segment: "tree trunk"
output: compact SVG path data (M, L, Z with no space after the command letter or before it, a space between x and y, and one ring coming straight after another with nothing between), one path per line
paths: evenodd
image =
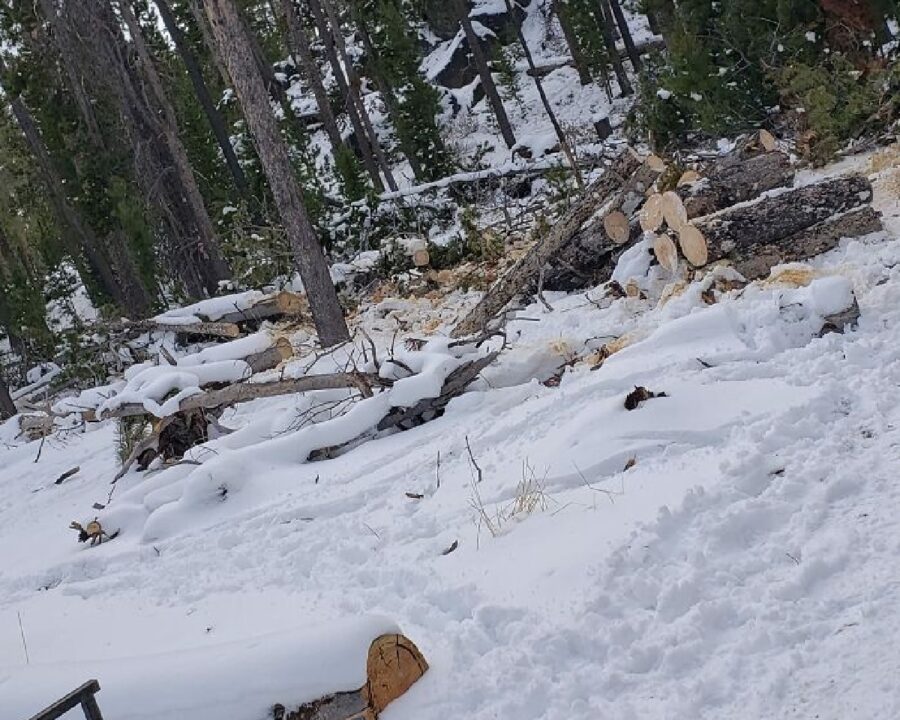
M477 35L468 14L468 8L465 0L451 0L455 6L460 24L463 30L479 76L483 90L497 120L503 138L508 148L512 148L516 143L516 139L502 101L495 85L480 39Z
M0 378L0 420L6 420L16 415L18 411L12 398L8 387L4 379Z
M185 192L200 233L200 244L198 248L201 258L205 263L200 269L204 278L207 291L212 295L217 291L219 282L231 278L231 272L221 253L219 242L184 146L180 139L178 124L174 109L167 96L144 39L143 32L128 2L121 2L119 7L139 57L140 63L149 84L155 103L161 110L160 120L165 140L174 160L175 168Z
M642 63L639 52L636 47L626 18L622 9L620 0L608 0L608 3L619 29L620 34L627 54L635 71L638 72L642 69Z
M225 87L230 87L232 83L226 67L222 59L213 36L203 9L201 6L201 0L187 0L188 7L200 31L203 42L216 68Z
M541 101L560 144L561 149L568 161L579 188L584 188L584 182L573 152L558 121L544 90L542 81L537 70L529 47L520 25L514 22L518 39L524 54ZM515 17L514 9L510 0L505 0L505 5L510 17Z
M172 12L167 0L154 0L164 25L175 45L176 49L184 64L199 102L213 132L238 192L244 197L248 192L247 180L230 140L225 121L212 98L198 62L191 49Z
M600 12L600 25L610 62L613 68L620 90L621 97L633 94L633 89L629 80L620 56L616 47L614 34L615 20L610 9L609 0L598 0Z
M296 264L304 284L321 344L326 347L349 339L349 334L323 252L303 204L302 192L294 175L288 151L271 110L261 78L256 70L251 46L232 0L205 0L206 10L242 106L262 164L293 249Z
M571 24L565 3L561 0L554 0L553 9L559 21L562 32L579 77L580 84L584 86L588 85L592 82L592 78L579 45L576 34Z
M323 126L328 137L335 157L338 151L343 145L343 140L326 91L307 36L299 17L293 0L282 0L282 6L286 21L291 48L291 52L296 54L299 58L304 78L309 85L316 100Z
M567 212L553 224L547 235L543 237L492 286L478 304L451 330L451 337L458 338L481 331L533 278L537 277L546 264L582 227L599 209L605 206L618 190L642 165L641 159L631 149L626 149L607 171L581 195Z

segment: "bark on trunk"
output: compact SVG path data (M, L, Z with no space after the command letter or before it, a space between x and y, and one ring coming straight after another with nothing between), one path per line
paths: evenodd
M516 143L516 139L502 101L495 85L480 39L476 33L468 14L468 7L464 0L451 0L455 4L456 11L479 76L483 90L497 120L501 134L508 148L512 148Z
M231 277L231 272L222 255L212 222L208 213L185 148L179 136L178 122L173 108L167 96L144 39L143 31L127 1L120 4L120 11L127 26L139 58L142 69L150 87L153 99L161 111L160 121L165 140L175 164L175 168L185 192L200 233L200 244L198 248L203 265L200 269L208 292L213 295L218 289L218 283Z
M16 415L18 411L12 398L6 382L0 378L0 420L5 420Z
M281 0L287 26L291 49L299 58L304 78L309 85L316 100L320 118L335 155L343 145L343 140L326 91L307 36L295 6L293 0Z
M216 68L225 87L230 87L232 83L226 67L219 52L205 13L201 5L201 0L188 0L188 5L191 13L200 31L203 42Z
M269 105L262 81L255 69L251 46L243 31L239 16L232 0L205 0L207 12L243 108L249 129L254 137L260 159L293 249L296 264L304 284L321 344L327 347L349 339L349 334L323 252L303 204L302 192L293 173L289 154Z
M452 330L451 337L457 338L479 332L533 279L537 277L546 264L582 227L598 209L608 205L610 199L641 165L643 161L628 148L599 179L589 187L575 203L552 227L548 234L542 238L491 287L479 303Z
M610 8L617 24L627 54L635 71L638 72L642 69L642 62L638 51L635 44L626 18L622 9L620 0L608 0Z
M597 0L600 7L600 20L601 30L607 50L610 62L612 66L620 89L620 93L623 97L633 94L633 89L629 80L620 56L616 47L614 34L615 21L608 0Z
M167 0L154 0L164 25L175 45L176 49L184 64L199 102L221 151L236 188L241 195L246 195L248 191L248 182L232 145L225 121L212 98L198 62L191 49L172 12Z

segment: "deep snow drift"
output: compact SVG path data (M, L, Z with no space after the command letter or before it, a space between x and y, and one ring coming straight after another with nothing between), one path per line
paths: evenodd
M366 442L333 459L302 462L314 398L293 396L249 403L225 414L222 423L241 430L192 451L199 464L125 475L104 511L91 511L94 502L107 503L117 465L112 421L49 438L36 463L37 443L23 444L4 427L0 466L0 716L23 718L93 674L104 687L97 699L111 718L222 718L220 694L231 689L228 718L262 719L271 703L300 701L322 676L347 685L357 681L353 661L316 664L304 647L334 648L395 622L430 660L432 670L384 714L390 718L857 718L898 718L900 587L897 582L900 427L900 215L893 176L876 181L876 202L890 232L850 242L810 263L812 283L799 288L776 278L720 295L716 305L704 303L699 282L659 305L665 279L656 268L638 278L650 298L609 300L600 291L547 297L553 312L536 303L507 325L509 346L466 395L452 402L445 416L413 430ZM363 312L360 321L382 349L389 346L400 320L413 336L434 316L450 323L475 297L457 293L439 310L428 301L391 300ZM852 289L862 309L858 329L817 337L823 317L846 303ZM78 544L68 523L97 515L121 536L94 549ZM444 377L455 362L437 330L418 365ZM635 384L668 394L627 412L622 401ZM611 338L626 336L626 347L591 371L591 353ZM76 464L81 472L57 487L52 480ZM559 385L541 384L568 363ZM185 358L178 365L195 372L203 366ZM484 478L478 484L466 442ZM26 637L30 664L26 665L19 618ZM177 676L172 694L158 687Z

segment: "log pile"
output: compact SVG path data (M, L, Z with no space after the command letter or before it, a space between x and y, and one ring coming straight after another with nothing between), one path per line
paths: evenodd
M622 252L639 241L647 240L657 263L671 274L704 268L713 263L728 263L749 280L765 276L775 264L806 259L836 247L842 238L862 236L882 229L880 216L872 207L872 186L866 177L856 175L832 178L801 187L793 187L794 171L787 156L777 150L777 143L770 134L763 130L738 144L734 152L671 177L672 169L654 155L641 161L634 152L627 151L518 263L496 282L480 302L452 331L455 338L479 332L517 295L540 290L576 290L608 281Z

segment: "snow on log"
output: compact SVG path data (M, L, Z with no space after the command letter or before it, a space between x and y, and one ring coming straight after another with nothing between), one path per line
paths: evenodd
M608 205L610 199L642 165L641 158L628 147L613 163L600 178L589 187L574 204L553 226L547 235L542 238L489 289L481 300L452 330L451 336L457 338L477 333L515 297L531 279L537 277L544 265L559 252L597 211Z
M163 654L110 659L84 659L63 663L21 665L5 669L5 682L0 683L0 702L5 718L27 718L83 682L86 677L100 677L103 689L98 699L106 718L164 718L168 720L247 720L278 717L287 720L314 718L325 720L374 719L393 701L404 694L429 668L423 655L389 618L368 615L324 623L311 617L303 629L286 629L268 635ZM357 715L334 713L339 707L352 708L351 698L357 700Z

